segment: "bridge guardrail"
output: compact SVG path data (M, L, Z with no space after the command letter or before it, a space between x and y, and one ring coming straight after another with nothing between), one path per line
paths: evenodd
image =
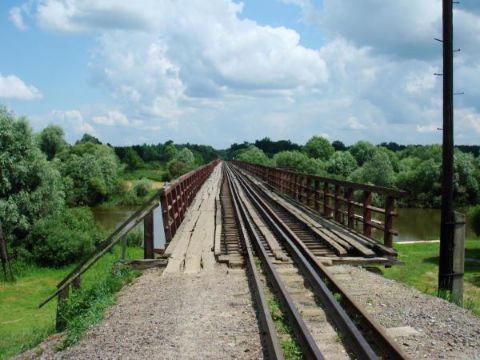
M324 216L344 225L353 230L358 232L355 226L357 222L362 222L362 235L372 238L372 228L378 229L383 232L384 245L391 248L393 244L393 236L399 234L394 228L394 218L398 215L395 211L395 200L407 196L407 192L395 189L328 178L300 173L292 171L255 164L234 160L233 163L239 167L253 174L282 193L286 194L320 213ZM372 200L374 195L383 199L383 208L374 206ZM375 213L383 216L383 221L371 217Z
M215 160L180 177L160 190L146 202L133 214L128 218L103 241L97 247L91 256L77 265L57 286L56 291L46 298L39 306L39 308L45 305L57 295L59 298L59 304L68 298L70 286L75 289L79 289L81 284L80 277L84 273L90 268L115 245L127 235L127 233L143 220L144 226L144 259L154 259L154 243L153 212L158 206L162 205L162 213L166 245L170 242L184 218L186 210L194 198L199 189L210 175L215 167L219 162L219 160ZM62 327L57 316L57 329L61 330ZM121 252L123 257L124 251Z

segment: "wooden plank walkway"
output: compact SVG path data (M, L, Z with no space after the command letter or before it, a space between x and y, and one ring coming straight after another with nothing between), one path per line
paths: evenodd
M165 251L165 255L169 255L169 262L163 274L183 272L191 274L198 273L205 270L213 270L215 265L215 256L214 252L215 244L215 238L219 239L217 226L220 221L216 218L220 212L217 211L221 177L221 165L219 164L214 170L197 194L186 214L185 218L177 232Z

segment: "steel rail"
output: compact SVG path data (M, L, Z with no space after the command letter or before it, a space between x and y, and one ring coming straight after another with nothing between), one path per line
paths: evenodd
M227 178L238 226L241 232L244 247L247 253L247 268L250 275L251 282L250 283L254 293L256 302L259 308L258 314L263 328L265 332L266 349L268 354L268 358L273 359L283 360L284 358L283 352L279 342L277 332L269 309L255 262L249 236L246 230L244 221L240 215L240 211L237 200L233 195L231 179Z
M381 349L386 357L390 359L408 359L409 357L399 346L386 332L384 328L357 302L353 299L343 287L329 274L324 265L320 263L312 253L303 244L299 244L298 248L304 257L320 277L327 280L333 292L337 292L341 294L344 307L348 308L360 322L362 326L368 328L374 341L376 346ZM274 212L261 198L245 180L247 177L236 169L234 170L241 174L241 180L250 191L249 194L257 200L259 204L264 205L263 213L267 215L266 220L277 228L280 224L277 234L281 236L287 244L291 241L296 242L298 241L295 236L286 237L286 233L291 235L290 229L276 216Z
M259 236L254 227L252 221L248 216L248 213L240 197L238 188L232 178L231 170L228 168L227 173L227 177L231 191L232 197L241 217L246 225L250 238L254 240L252 245L255 247L257 255L261 258L262 263L265 264L265 269L268 273L274 287L277 291L277 294L291 322L295 335L300 343L306 359L324 359L316 343L296 307L292 299L275 269L269 257L261 243Z
M370 345L345 311L338 302L333 294L302 252L299 247L284 230L285 227L280 219L274 217L265 208L266 204L256 197L251 188L241 176L238 179L242 184L246 194L248 195L251 201L274 232L282 241L291 257L294 259L304 275L308 280L313 290L326 309L332 320L337 327L345 336L345 340L357 357L361 359L378 359L378 357Z

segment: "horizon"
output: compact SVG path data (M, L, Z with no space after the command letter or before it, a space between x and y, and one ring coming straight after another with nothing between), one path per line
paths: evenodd
M441 1L365 1L361 3L349 0L268 0L261 3L253 1L215 0L207 3L171 2L144 0L129 4L113 4L109 1L14 0L0 3L0 30L6 51L0 59L0 103L20 116L27 116L36 132L53 122L65 130L67 140L72 143L86 132L114 146L162 143L170 139L177 143L198 143L225 150L231 143L254 142L257 138L284 139L303 145L313 134L340 141L348 145L363 139L377 145L382 142L425 145L441 143L442 109L441 77L433 75L441 71L441 44L433 39L441 36ZM455 98L455 143L475 146L480 136L480 62L480 2L473 0L466 0L455 6L454 15L455 48L462 48L455 55L455 91L465 93Z

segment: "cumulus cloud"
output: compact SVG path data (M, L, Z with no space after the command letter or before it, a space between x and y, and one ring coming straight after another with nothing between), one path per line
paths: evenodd
M57 123L77 135L87 133L94 135L96 134L96 132L92 125L85 120L80 110L74 109L72 110L54 110L49 113L47 117L49 121Z
M351 143L361 137L374 141L426 142L438 140L436 128L441 126L441 80L433 76L433 72L441 72L441 44L432 40L441 34L441 1L352 0L324 0L321 7L316 7L311 0L283 0L284 3L297 5L303 22L316 27L327 39L320 49L309 48L301 43L300 34L293 29L261 25L242 16L243 4L228 0L194 1L181 0L175 1L143 0L128 2L108 0L33 0L35 4L31 13L44 30L60 32L91 32L98 40L89 64L93 83L102 86L110 92L117 103L116 109L97 112L90 117L97 130L107 126L112 134L118 129L117 139L124 140L121 129L128 127L131 136L144 136L156 142L159 131L179 141L203 141L223 147L234 141L252 140L260 136L289 137L296 141L304 141L314 133L328 133L332 139L338 138ZM473 142L475 132L478 128L480 65L480 4L456 7L455 13L457 46L463 51L456 55L457 87L467 93L457 101L464 142ZM145 129L155 130L145 134Z
M41 92L35 87L31 85L26 84L23 80L14 75L8 75L4 76L0 73L0 98L7 99L32 100L42 98Z

